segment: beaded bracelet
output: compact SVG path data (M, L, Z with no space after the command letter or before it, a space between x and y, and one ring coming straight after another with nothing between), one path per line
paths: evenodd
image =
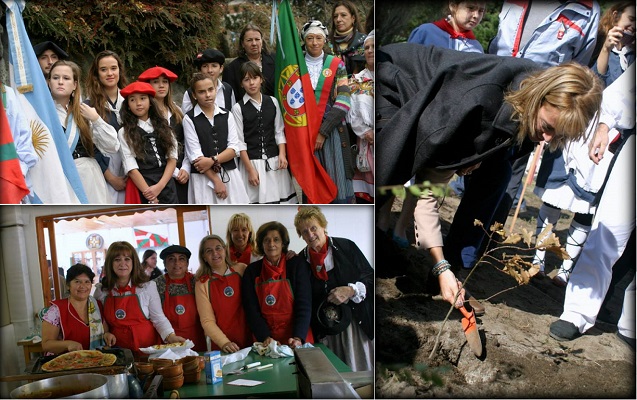
M446 260L445 261L444 259L435 264L435 265L432 270L432 274L437 277L440 275L444 272L450 269L451 267L450 263Z

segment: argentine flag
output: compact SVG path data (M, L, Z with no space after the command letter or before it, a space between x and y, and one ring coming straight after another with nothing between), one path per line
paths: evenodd
M53 100L26 31L22 15L26 1L2 0L7 7L6 23L9 45L9 57L11 77L11 85L20 93L19 97L22 109L31 128L33 145L39 158L38 163L28 171L32 184L32 193L28 196L32 203L62 204L75 203L89 203L67 143L67 139L59 121Z

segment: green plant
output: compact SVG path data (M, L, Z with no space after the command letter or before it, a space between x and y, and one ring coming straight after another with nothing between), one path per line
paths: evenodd
M197 52L205 48L218 46L221 41L223 30L222 17L225 13L225 3L220 1L193 2L178 0L166 0L94 1L68 0L62 3L56 0L42 0L37 2L27 2L23 15L30 38L33 44L46 40L54 41L66 50L71 58L87 69L96 53L106 49L114 51L122 57L129 77L133 79L144 70L155 65L161 65L173 70L178 74L181 83L185 83L193 71L192 62Z

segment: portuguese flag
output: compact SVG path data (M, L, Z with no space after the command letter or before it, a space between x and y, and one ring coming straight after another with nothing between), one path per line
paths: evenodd
M337 191L336 186L322 166L314 153L314 148L320 125L319 114L316 101L302 50L300 45L298 33L288 0L282 0L279 7L277 22L278 32L275 71L275 95L281 106L287 144L287 153L290 169L311 204L329 203L336 198Z
M160 247L169 244L168 238L162 236L158 234L148 232L134 228L135 237L137 244L137 248L143 248Z
M4 92L3 95L3 100L0 104L0 203L7 204L15 204L20 203L20 200L30 192L27 186L21 170L15 145L12 136L4 106Z

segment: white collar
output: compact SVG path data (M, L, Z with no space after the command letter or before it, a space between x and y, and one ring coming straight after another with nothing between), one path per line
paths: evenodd
M138 121L137 126L141 128L148 133L152 133L154 130L154 129L151 121L149 117L146 121L144 121L138 118Z
M261 104L263 100L263 95L264 94L260 93L261 98L260 101L257 101L252 98L249 94L245 93L242 100L244 105L251 101L257 104Z
M213 115L213 119L217 114L222 114L226 113L226 111L222 109L215 104ZM200 104L196 104L194 108L194 113L193 111L195 117L202 113L203 113L203 111L199 105Z

